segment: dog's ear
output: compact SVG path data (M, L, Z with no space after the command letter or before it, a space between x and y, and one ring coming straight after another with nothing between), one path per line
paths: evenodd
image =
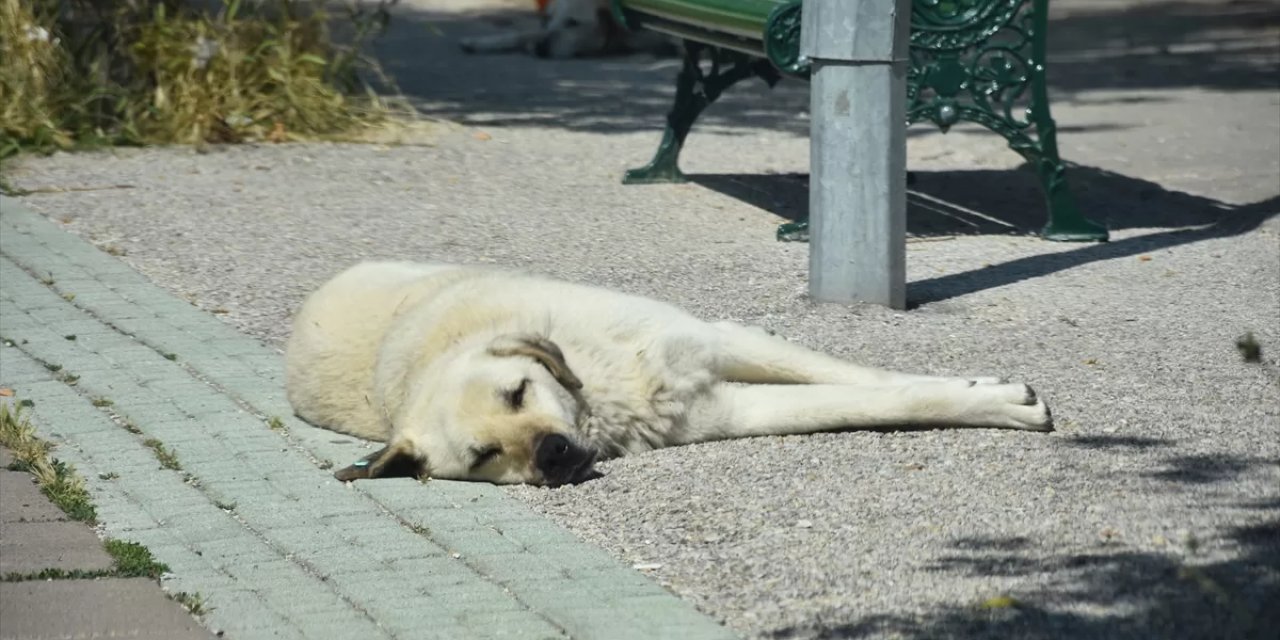
M548 370L563 387L572 390L580 390L583 385L569 367L560 348L553 342L542 336L531 334L513 334L500 336L491 343L488 350L491 355L502 357L519 356L532 357Z
M391 444L334 473L335 478L343 482L366 479L389 477L423 477L428 475L425 462L414 453L412 446L406 441L402 440Z

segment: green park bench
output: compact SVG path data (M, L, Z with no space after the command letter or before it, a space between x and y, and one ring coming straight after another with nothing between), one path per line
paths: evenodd
M1065 178L1065 168L1057 150L1055 124L1051 116L1046 84L1047 0L911 0L906 124L929 120L943 131L962 121L977 123L1005 137L1012 149L1034 166L1047 198L1048 221L1041 233L1045 239L1069 241L1107 240L1107 229L1081 215ZM613 0L614 17L628 29L649 29L683 40L685 54L664 136L651 163L625 173L624 184L684 182L677 158L696 117L730 86L746 78L759 77L771 87L784 77L808 79L811 65L800 53L802 0ZM779 228L780 237L797 229Z

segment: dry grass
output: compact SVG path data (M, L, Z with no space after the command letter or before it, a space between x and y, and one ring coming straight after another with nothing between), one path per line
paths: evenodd
M184 0L0 0L0 158L22 150L43 151L95 144L204 143L260 140L277 141L350 136L384 120L391 110L369 87L370 80L382 77L375 61L362 53L364 45L386 26L388 7L397 0L377 0L370 9L351 4L344 18L352 35L345 44L336 42L329 28L335 19L319 3L305 0L224 0L216 13Z
M12 467L17 470L25 470L34 475L43 493L72 519L92 523L96 521L96 511L90 500L84 481L71 466L49 456L52 446L37 438L27 418L23 415L24 405L18 401L11 406L6 402L0 402L0 444L12 451L15 462Z

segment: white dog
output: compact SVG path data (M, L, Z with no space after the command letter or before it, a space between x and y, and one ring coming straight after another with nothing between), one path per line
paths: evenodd
M550 0L541 18L541 26L534 29L514 30L492 35L464 39L460 41L461 49L471 53L504 53L521 52L534 54L541 57L566 58L643 51L658 53L671 52L675 47L671 41L656 33L645 31L630 32L617 25L612 16L609 0Z
M941 378L898 373L859 366L795 345L760 330L726 322L706 323L664 302L527 275L480 268L402 263L365 263L341 273L312 294L296 316L286 355L288 398L299 416L322 427L388 443L385 448L336 474L342 480L397 475L556 485L588 478L597 459L682 444L750 436L912 425L995 427L1051 431L1050 411L1029 387L988 378Z

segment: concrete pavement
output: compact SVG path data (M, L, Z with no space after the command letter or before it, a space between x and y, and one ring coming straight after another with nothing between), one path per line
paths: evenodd
M730 632L649 580L488 485L408 479L343 485L332 478L330 468L362 457L367 446L351 438L312 428L293 418L283 396L280 355L151 284L124 265L8 198L0 199L0 372L0 383L33 403L31 418L41 437L58 444L57 454L87 477L105 536L140 542L172 570L162 580L165 590L201 594L209 611L203 618L210 629L234 638L585 638L731 638ZM17 616L40 615L34 607Z
M42 493L29 473L7 469L14 459L5 448L0 448L0 507L0 605L0 638L7 640L34 640L44 638L124 637L157 640L194 640L214 638L180 604L169 599L154 580L144 577L118 577L110 575L114 563L88 524L72 521ZM40 577L50 569L84 577L48 580Z

